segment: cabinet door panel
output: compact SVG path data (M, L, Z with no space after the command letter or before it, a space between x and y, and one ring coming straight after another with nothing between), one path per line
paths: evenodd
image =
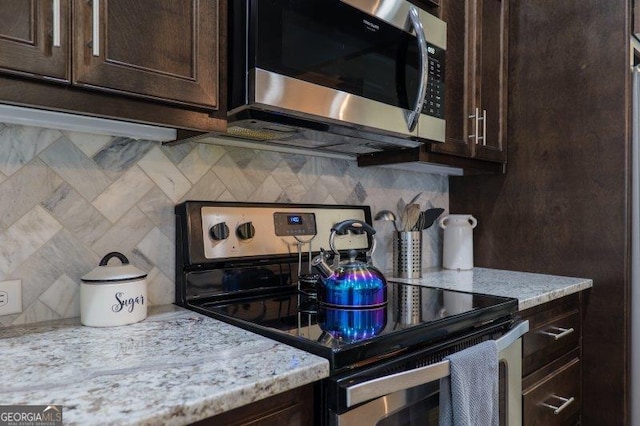
M476 61L477 73L477 102L479 110L483 113L484 121L480 124L485 128L484 137L475 147L475 158L501 162L506 159L505 152L507 109L507 96L508 84L507 80L508 64L508 0L481 0L478 4L480 12L478 16L479 21L478 30L479 43L477 45L478 53Z
M60 36L59 46L53 46L54 16L54 3L50 0L1 0L0 5L0 71L40 78L58 79L68 82L69 43L67 35L69 31L68 24L69 5L67 0L60 0L56 10L57 24L56 28Z
M74 84L146 97L214 108L218 107L218 82L219 52L218 13L219 2L215 0L164 0L160 2L152 0L106 0L90 2L76 0L74 13L78 30L75 39ZM97 50L93 39L94 25L99 25ZM94 23L96 17L94 7L98 7L98 22Z
M470 100L466 89L467 83L468 63L466 55L466 48L468 31L466 15L469 5L469 1L446 1L443 6L443 19L447 24L447 49L445 59L445 117L446 121L445 142L441 144L431 144L429 149L433 152L446 153L468 157L472 156L468 135L468 115L467 111Z

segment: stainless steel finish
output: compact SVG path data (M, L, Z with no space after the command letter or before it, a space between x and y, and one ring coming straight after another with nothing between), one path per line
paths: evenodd
M417 7L410 7L408 17L416 35L420 52L421 70L419 83L417 91L416 105L412 111L406 113L407 126L409 131L413 131L416 127L424 104L427 89L428 69L428 64L429 58L427 46L427 42L422 24L419 18Z
M507 333L496 340L497 349L499 353L503 352L509 348L513 344L521 337L529 331L529 322L530 321L526 320L521 322L514 327Z
M519 338L514 342L511 337L504 341L497 339L500 363L505 367L506 383L505 405L501 408L506 411L505 416L507 426L520 426L522 423L522 340ZM516 329L522 327L520 331L522 337L529 329L528 320L518 325ZM510 345L506 344L511 341Z
M479 120L482 120L483 124L483 129L482 138L481 136L483 146L486 146L487 144L486 133L486 127L487 123L486 118L486 110L483 110L482 118Z
M53 7L52 5L53 11L53 47L61 47L61 5L60 0L53 0Z
M395 231L398 232L398 229L396 220L397 220L395 215L392 211L388 210L381 210L375 215L374 220L379 221L377 220L388 221L392 221Z
M265 256L296 253L299 242L294 237L308 238L300 235L282 236L276 236L274 213L298 214L305 213L314 213L316 222L316 237L308 244L313 244L313 250L318 251L320 247L328 244L332 226L338 222L349 219L365 220L364 211L357 208L344 209L324 208L313 208L254 206L215 206L217 207L202 207L202 236L204 244L204 254L207 259L218 259L249 256ZM354 249L359 250L368 248L367 234L349 234L336 237L334 244L338 250ZM228 239L217 241L210 237L209 231L214 225L225 222L230 230ZM247 240L241 240L236 234L237 227L241 224L251 222L255 228L255 236Z
M412 130L408 131L407 120L408 110L337 90L259 69L250 69L246 71L247 89L245 104L228 110L229 125L225 133L212 133L187 140L205 143L223 143L227 140L250 140L270 147L274 150L305 149L310 155L342 155L354 158L360 155L401 148L417 148L427 141L444 142L446 121L420 112L411 118ZM408 18L411 8L415 10L412 15L423 28L423 39L431 45L446 50L446 23L404 0L341 0L347 4L385 21L409 33L418 25ZM426 93L428 80L428 57L422 65L427 68L424 88L420 87L421 94ZM296 124L282 125L283 121ZM416 35L420 43L420 30ZM418 96L422 103L425 96Z
M419 402L437 391L437 385L434 390L433 384L429 383L409 390L400 391L378 398L355 409L335 417L332 424L338 426L352 426L375 425L379 424L380 420L408 406Z
M554 338L554 340L558 340L574 332L574 328L568 328L556 327L555 326L548 329L553 330L559 331L559 333L555 333L551 331L539 331L538 333L550 336Z
M422 291L420 286L401 286L397 289L400 291L393 292L393 297L398 299L394 301L398 317L398 322L404 325L419 324L422 317Z
M551 394L548 398L553 398L561 401L561 406L557 406L543 402L539 403L539 405L549 408L554 410L554 414L557 415L570 405L570 404L574 402L575 398L574 397L566 398Z
M631 315L630 324L632 324L631 341L631 353L635 355L631 357L631 395L630 399L631 415L630 424L640 425L640 355L640 331L638 327L640 327L640 66L633 66L636 54L640 55L640 42L631 36L630 60L632 75L632 134L631 153L630 157L632 181L631 188L631 213L632 221L630 234L631 244L631 256L629 262L631 269Z
M444 142L445 138L445 131L446 123L444 119L442 119L424 114L421 114L418 125L418 137L421 139L428 139L433 141Z
M92 6L92 54L96 57L100 56L100 0L91 0Z
M393 275L400 278L422 278L422 231L402 231L393 234Z
M346 407L351 407L366 401L426 383L441 379L449 375L450 371L449 361L445 360L431 365L379 378L346 388ZM499 360L505 360L507 364L509 383L515 382L517 388L518 378L520 384L517 398L509 401L515 403L521 398L521 342L517 342L529 329L529 321L523 321L503 336L496 340L499 354ZM518 352L520 356L516 358L512 352ZM515 345L519 350L512 349ZM517 378L518 369L520 374Z
M326 121L342 125L354 125L360 128L365 128L387 132L390 136L403 137L418 137L417 131L408 131L404 111L400 108L351 94L260 69L255 69L250 73L253 77L250 102L263 109L278 112L294 111L302 117L318 121ZM406 141L407 147L414 147L420 144L413 141Z
M410 8L414 7L411 3L405 0L341 0L343 3L348 4L368 14L384 21L400 29L411 32L411 29L407 20ZM419 18L423 25L425 33L429 35L428 39L430 43L446 50L446 23L429 14L425 11L418 9Z
M474 143L478 144L478 139L482 137L480 136L479 135L479 108L475 107L475 113L469 116L470 119L474 119L474 133L468 136L471 139L475 139Z

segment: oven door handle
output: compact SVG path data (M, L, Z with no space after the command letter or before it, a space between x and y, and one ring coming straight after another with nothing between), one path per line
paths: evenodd
M378 378L351 386L345 388L346 402L346 407L352 407L363 402L399 391L431 382L447 377L450 373L450 364L448 359L440 362L423 367ZM521 322L500 338L496 340L500 360L500 353L507 349L529 330L529 322L525 320Z

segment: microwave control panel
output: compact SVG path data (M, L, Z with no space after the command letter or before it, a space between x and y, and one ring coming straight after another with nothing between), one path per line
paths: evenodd
M444 84L445 68L445 50L432 45L428 44L429 61L427 91L421 113L438 118L444 119L445 114L444 107L444 98L445 88Z

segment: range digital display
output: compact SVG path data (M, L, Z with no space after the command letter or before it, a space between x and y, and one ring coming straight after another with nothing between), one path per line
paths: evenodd
M315 213L291 212L274 212L274 222L275 235L280 236L316 235Z
M289 215L288 217L287 215L287 220L288 224L293 225L303 225L303 217L300 215Z

